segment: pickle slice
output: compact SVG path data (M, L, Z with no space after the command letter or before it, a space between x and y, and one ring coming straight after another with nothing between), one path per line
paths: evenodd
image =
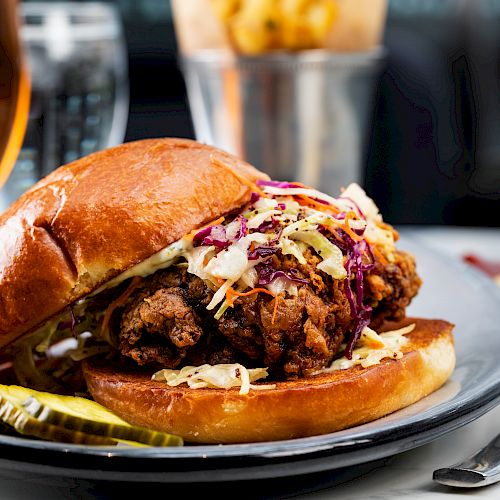
M32 436L46 440L57 441L67 443L101 445L110 445L114 446L118 443L111 438L89 434L60 427L43 422L41 422L27 414L24 410L15 403L4 396L0 396L0 420L15 430L20 434Z
M132 425L123 420L104 407L93 401L84 398L69 396L63 396L50 393L41 392L17 386L0 386L0 395L6 393L17 400L27 414L41 422L78 432L82 432L126 442L133 442L151 446L183 446L183 441L181 437Z

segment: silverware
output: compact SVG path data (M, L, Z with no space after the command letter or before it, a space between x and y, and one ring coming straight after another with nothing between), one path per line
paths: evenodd
M500 481L500 435L499 435L477 453L461 462L446 468L438 469L434 471L433 476L434 481L445 485L457 487L468 488L479 487L489 485Z

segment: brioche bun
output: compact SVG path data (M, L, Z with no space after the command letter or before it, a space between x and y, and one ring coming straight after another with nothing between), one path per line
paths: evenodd
M169 387L166 383L151 381L152 372L136 369L124 370L122 366L94 358L85 361L83 369L89 390L95 400L105 406L130 423L180 435L188 442L201 443L238 443L288 439L328 433L371 421L414 403L439 388L454 370L455 358L451 324L445 321L408 318L400 324L387 324L385 329L391 329L414 323L416 327L407 337L410 341L402 347L403 357L397 360L383 359L380 364L365 368L359 366L306 378L276 383L276 389L252 390L246 395L240 395L237 389L191 389L186 386Z
M243 161L217 149L190 140L174 139L151 139L128 143L92 154L58 169L39 182L0 216L0 240L2 244L0 255L0 348L42 323L78 299L93 291L100 285L180 238L193 229L240 207L250 200L251 190L243 179L253 180L268 177ZM232 176L227 170L235 172Z
M105 283L196 229L226 214L237 211L250 201L254 181L268 177L243 161L218 149L189 140L173 139L152 139L129 143L93 154L56 170L27 192L0 217L0 348L30 332L61 312ZM386 359L371 368L356 367L278 383L273 389L253 390L241 396L238 389L192 389L150 380L152 372L105 359L89 358L83 364L83 372L90 392L94 399L131 423L180 435L188 442L209 443L233 443L288 439L327 433L373 420L411 404L440 387L452 372L455 362L451 324L438 320L408 319L416 324L403 347L404 356L399 359ZM401 325L387 325L387 329L393 329Z

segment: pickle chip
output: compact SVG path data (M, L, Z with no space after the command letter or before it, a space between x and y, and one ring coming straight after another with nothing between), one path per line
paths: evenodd
M51 393L41 392L18 386L10 386L0 385L0 396L5 395L8 400L12 401L28 415L38 422L75 432L94 436L129 444L140 444L150 446L183 446L183 441L181 437L132 425L123 420L96 402L80 397L55 395Z
M110 438L90 434L63 428L43 422L39 421L28 414L13 401L4 396L0 396L0 420L5 424L14 429L20 434L36 437L42 439L67 443L99 445L117 445L116 441Z

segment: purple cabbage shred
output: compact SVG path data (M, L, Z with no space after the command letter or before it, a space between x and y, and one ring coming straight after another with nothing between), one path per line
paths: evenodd
M354 206L361 217L366 220L366 217L362 210L361 210L359 206L352 198L344 196L340 196L340 198L350 201Z
M251 260L256 260L260 258L264 258L272 255L278 252L279 248L280 247L272 246L262 246L256 248L252 251L248 253L248 259Z
M250 203L253 204L258 201L261 197L258 193L254 192L251 193Z
M76 337L77 335L76 330L76 326L78 322L78 320L75 315L74 311L73 306L70 306L71 324L71 332L73 337Z
M266 186L279 188L283 189L292 188L297 188L301 187L296 184L288 182L275 181L269 180L257 180L256 183L259 186Z
M205 246L209 246L213 245L221 249L225 248L229 246L230 242L227 238L225 228L221 225L215 225L203 229L194 235L193 240L193 245L196 246L204 245Z
M240 240L242 238L246 235L247 231L247 220L243 215L240 215L236 218L239 220L240 224L240 228L236 236L236 241Z
M84 317L78 317L75 315L73 306L70 306L70 320L58 323L58 328L59 330L63 330L70 329L73 336L73 337L77 337L76 326L84 320Z
M319 198L311 198L313 199L317 202L327 206L331 206L331 203L323 199Z
M357 243L344 232L344 240L347 245L347 260L345 266L347 272L347 276L345 280L345 290L351 311L351 316L354 320L354 325L352 333L348 341L344 354L347 359L352 359L352 354L355 344L359 339L363 328L369 324L371 320L372 308L363 303L363 272L372 268L374 265L373 261L369 264L363 264L362 259L363 252L367 250L373 258L371 250L365 239ZM355 289L355 294L350 284L353 277Z
M271 245L279 242L279 240L283 231L283 226L280 225L274 229L276 236L274 239L269 242Z
M279 221L272 216L270 221L265 221L260 224L257 229L258 232L266 232L274 229L279 223Z
M296 269L292 269L285 271L277 270L270 265L264 263L260 263L255 268L259 276L258 283L260 285L267 285L271 283L276 279L280 277L283 277L295 283L306 284L310 282L306 279L302 278L298 275L298 271Z

